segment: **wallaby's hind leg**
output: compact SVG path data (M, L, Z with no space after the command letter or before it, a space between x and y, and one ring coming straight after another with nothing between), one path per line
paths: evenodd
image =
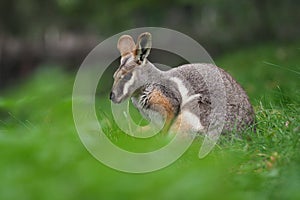
M201 123L199 119L195 114L190 111L187 110L183 110L177 117L171 127L169 132L172 133L176 133L184 135L187 134L191 133L193 134L201 132L204 132L205 128L204 127Z

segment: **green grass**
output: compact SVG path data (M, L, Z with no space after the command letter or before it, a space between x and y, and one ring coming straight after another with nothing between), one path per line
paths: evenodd
M191 147L180 159L170 166L156 172L145 174L129 174L116 171L105 166L92 157L87 151L81 142L75 129L72 116L72 103L71 98L74 75L65 73L57 68L45 67L35 73L31 78L19 85L8 89L0 97L0 199L139 199L282 199L300 199L300 146L299 142L300 132L300 119L299 115L300 107L299 67L300 43L292 44L267 44L228 54L216 60L217 64L231 73L244 87L248 92L256 111L257 125L257 133L247 132L241 138L227 137L222 137L217 146L209 156L202 160L196 158L201 144L197 139ZM159 138L149 143L137 141L123 134L112 122L103 121L102 123L110 139L120 146L132 150L140 150L144 147L152 149ZM103 91L98 94L96 107L99 111L100 120L105 114L110 120L108 93Z

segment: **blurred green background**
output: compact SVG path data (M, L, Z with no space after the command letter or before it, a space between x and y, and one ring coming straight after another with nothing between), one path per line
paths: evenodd
M42 1L34 0L0 0L0 7L0 199L184 199L300 199L300 143L300 86L299 82L300 76L300 0L252 0L246 1L230 0L226 1L216 0L135 1L49 0ZM128 174L116 171L105 166L91 156L80 141L74 126L72 115L72 88L76 73L85 56L99 43L110 36L128 29L148 26L165 27L179 31L192 37L205 47L217 64L235 77L248 93L256 112L257 133L245 132L240 138L222 137L214 151L202 161L197 156L201 143L201 139L195 141L191 148L174 164L157 172L145 174ZM109 108L108 91L112 82L112 71L108 71L99 87L96 106L98 117L108 137L121 147L136 150L146 146L131 138L125 136L114 123ZM161 141L151 141L147 145L154 146Z

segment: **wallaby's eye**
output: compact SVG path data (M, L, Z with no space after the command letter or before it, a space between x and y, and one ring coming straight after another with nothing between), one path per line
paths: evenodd
M132 73L128 73L126 74L121 76L121 80L122 79L126 81L130 80L132 75Z

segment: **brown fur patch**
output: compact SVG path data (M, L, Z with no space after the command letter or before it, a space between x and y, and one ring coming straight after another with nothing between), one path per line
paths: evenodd
M165 129L168 129L170 126L175 116L174 115L174 109L171 103L168 98L163 95L159 90L155 89L151 92L149 99L149 103L154 110L158 112L162 115L166 117Z

